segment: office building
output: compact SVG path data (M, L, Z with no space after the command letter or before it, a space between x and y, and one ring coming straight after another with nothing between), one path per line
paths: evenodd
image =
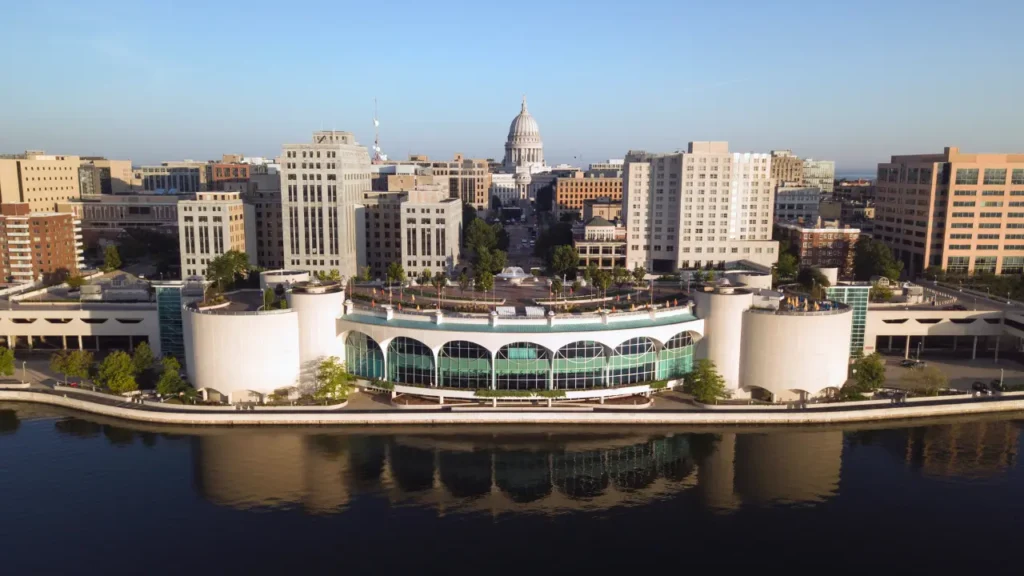
M243 201L254 206L256 238L256 264L266 269L282 268L285 262L284 245L283 211L281 198L280 175L276 173L262 174L250 174L247 192L242 195Z
M179 202L179 237L182 277L206 276L208 263L215 258L231 250L246 253L253 265L257 260L254 206L243 203L239 192L200 192L195 200L183 200Z
M133 178L140 182L143 190L147 192L162 194L191 194L209 190L209 171L206 163L190 161L182 162L165 162L158 166L144 166L133 169Z
M621 216L622 204L621 199L616 201L605 198L597 199L585 200L583 204L583 221L586 222L596 217L600 217L606 220L614 222L621 220Z
M930 266L937 266L953 274L971 274L982 272L1001 274L1020 274L1024 269L1024 154L983 154L963 153L956 147L948 147L938 154L892 156L891 161L878 165L875 236L888 244L896 257L904 262L904 270L912 277Z
M84 264L80 223L72 214L49 212L32 212L28 203L0 203L0 273L7 282L32 282L50 280L56 283L78 274Z
M591 163L586 171L586 176L599 177L617 177L621 178L624 168L624 159L610 159L602 162Z
M582 226L574 230L574 244L579 256L579 268L583 269L593 264L602 269L610 270L617 266L626 267L626 229L598 216L590 219Z
M804 159L803 162L803 184L806 186L819 188L823 194L831 195L834 191L835 169L835 165L834 161L824 160Z
M364 244L364 250L360 252L359 270L368 267L371 278L386 280L388 267L391 262L404 262L401 245L402 233L402 216L401 203L406 197L406 191L383 192L373 191L364 193L357 212L357 236ZM437 193L441 198L448 199L447 186L437 185Z
M776 239L787 241L796 253L802 267L814 267L837 268L841 277L846 278L852 277L855 248L860 236L860 229L845 227L823 227L819 218L816 222L795 223L779 222L775 223Z
M49 155L41 151L27 151L23 154L11 155L0 155L0 204L27 203L31 211L55 211L57 203L79 198L80 194L79 166L81 162L78 156L56 155Z
M433 273L443 272L451 276L459 260L462 218L462 203L456 198L446 197L442 190L423 189L406 192L400 203L401 261L408 277L415 278L425 270L429 270ZM367 228L366 234L367 242L373 241L375 250L383 239L378 239L376 225L372 230Z
M569 177L558 177L554 183L554 190L553 207L557 217L566 212L582 213L585 200L608 199L614 202L622 202L622 185L623 181L621 177L586 177L582 171L576 171Z
M249 181L250 173L250 165L237 162L225 162L211 163L208 168L210 176L210 188L213 190L222 191L228 189L224 186L231 183L244 183Z
M652 154L641 151L630 151L625 160L623 200L623 216L628 232L628 268L639 264L656 273L711 266L724 267L730 263L744 260L768 267L777 261L777 243L770 240L774 208L774 184L770 176L771 155L755 153L730 153L726 142L691 142L686 152Z
M100 157L80 157L79 177L81 197L85 198L97 195L128 194L134 190L132 168L130 160L110 160Z
M178 201L195 198L192 194L175 195L153 194L126 194L122 195L96 195L77 200L58 203L58 212L67 212L75 214L85 229L110 229L147 228L177 230L178 222Z
M805 187L777 186L775 200L775 221L783 222L788 221L799 221L812 222L816 220L819 214L819 203L822 197L821 190L816 187Z
M304 144L285 144L281 161L281 175L283 218L285 236L284 251L285 267L320 272L339 271L341 275L350 278L357 274L358 252L362 249L357 242L355 215L355 208L365 192L371 190L371 165L367 149L356 142L353 133L341 131L320 131L313 133L312 142Z
M773 150L771 153L771 176L777 186L791 186L798 187L804 185L804 161L800 158L796 156L789 150Z

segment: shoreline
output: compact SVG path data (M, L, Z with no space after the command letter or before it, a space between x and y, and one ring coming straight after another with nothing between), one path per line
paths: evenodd
M720 410L694 411L629 410L561 411L555 409L503 411L415 411L393 410L366 412L205 412L178 412L142 409L101 403L49 393L26 390L1 389L0 401L29 403L56 406L127 421L174 425L230 427L303 426L402 426L495 425L660 425L717 426L773 426L788 427L890 421L1014 412L1024 412L1024 397L973 399L943 404L821 411L789 410L769 413Z

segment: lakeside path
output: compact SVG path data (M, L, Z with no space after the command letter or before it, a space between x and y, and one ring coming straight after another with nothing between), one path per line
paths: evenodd
M301 410L282 412L261 411L160 409L113 400L98 400L90 396L34 387L28 389L0 389L0 401L33 403L57 406L120 419L149 423L205 426L286 426L523 424L638 425L672 424L706 426L807 425L898 420L1006 412L1024 412L1024 394L972 398L938 399L898 405L888 403L845 407L841 405L815 409L777 409L739 410L721 409L664 410L658 409L577 411L553 409L483 409L468 411L446 409L425 411L403 410Z

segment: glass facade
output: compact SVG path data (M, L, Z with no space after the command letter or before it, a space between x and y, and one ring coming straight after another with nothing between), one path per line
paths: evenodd
M553 389L575 389L594 388L604 386L605 357L605 348L602 344L592 341L577 341L563 347L556 352L553 374Z
M685 332L676 335L667 342L660 352L657 379L660 380L681 378L693 370L693 339L689 333Z
M438 361L438 368L439 383L440 387L453 388L478 389L491 387L491 358L488 350L477 344L466 341L453 341L445 344L441 349Z
M549 389L549 378L552 366L552 353L544 347L532 343L520 342L503 346L497 354L494 368L496 376L496 389L512 390Z
M349 372L358 376L369 379L384 379L384 356L378 343L368 336L359 332L351 332L347 337L345 343L345 349L346 367Z
M655 376L657 355L655 342L649 338L639 337L628 340L615 348L609 362L608 384L612 386L638 383L656 380Z
M850 306L853 314L850 350L851 357L863 353L867 312L871 285L839 285L829 287L827 293L830 298Z
M186 362L185 355L182 316L182 285L154 285L156 297L159 325L159 335L162 354L175 357L184 368Z
M397 337L389 344L387 360L388 366L388 379L393 382L406 384L427 385L435 385L435 368L432 350L419 341L405 337Z

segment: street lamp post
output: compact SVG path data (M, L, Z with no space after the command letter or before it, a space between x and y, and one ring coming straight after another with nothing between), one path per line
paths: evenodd
M22 384L24 384L27 382L26 367L27 362L23 360L22 365L23 371L23 375Z
M917 350L917 360L920 360L921 350L922 352L923 346L923 341L922 341L918 343Z

